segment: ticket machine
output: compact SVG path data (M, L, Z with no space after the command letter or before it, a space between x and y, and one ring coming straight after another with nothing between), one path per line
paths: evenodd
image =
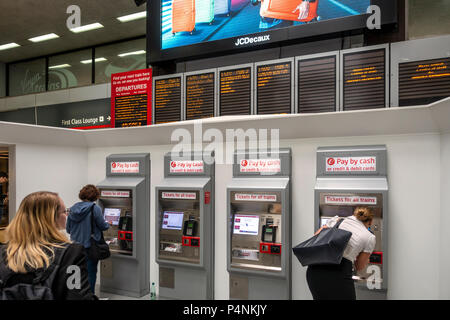
M100 278L100 291L135 297L140 297L149 293L149 272L150 268L149 257L150 250L149 245L150 211L149 203L150 185L150 154L118 154L107 156L106 161L106 179L97 185L100 191L100 196L98 203L102 210L105 221L110 222L110 228L104 232L105 241L109 244L112 258L101 261Z
M235 151L233 169L233 179L227 190L227 210L228 214L227 233L227 267L229 274L229 299L249 299L254 300L291 299L291 192L290 188L291 164L291 149L280 149L278 153L272 153L244 150Z
M358 207L368 207L374 214L373 223L369 230L376 236L376 247L370 258L370 262L367 268L361 272L354 272L354 276L357 299L386 299L388 283L387 274L387 201L388 192L387 171L387 155L386 146L379 146L336 147L325 147L317 149L317 178L315 190L315 231L323 225L331 218L335 216L346 217L353 215L354 209Z
M155 187L157 201L155 214L156 224L156 261L159 265L159 299L214 299L214 175L214 159L212 154L192 153L181 160L169 153L164 156L164 170L165 178L162 184Z

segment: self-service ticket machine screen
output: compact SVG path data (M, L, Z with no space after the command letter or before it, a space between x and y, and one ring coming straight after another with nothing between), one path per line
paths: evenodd
M230 299L291 299L291 215L290 192L291 156L290 149L280 149L278 153L265 153L249 150L237 150L234 155L233 176L232 182L227 187L228 214L227 255L227 268L230 276L229 293Z
M101 195L99 203L103 210L104 220L110 224L110 228L104 232L104 237L107 244L109 244L111 253L115 254L132 255L133 253L133 219L132 196L132 190L112 190L100 189ZM117 198L109 196L109 195L119 192L123 195L129 195L129 197L125 197Z
M319 148L317 152L317 177L315 195L316 208L315 213L315 231L335 216L344 217L352 216L356 208L360 207L369 209L374 215L370 231L376 236L376 245L370 257L368 266L363 270L357 272L355 267L353 277L355 284L357 299L386 299L388 285L387 272L387 199L388 193L387 170L387 151L385 146L357 146L353 147L329 147Z
M169 153L164 156L164 168L165 178L161 184L155 187L157 203L155 212L156 240L156 261L159 265L159 299L182 299L197 300L214 299L214 160L213 156L201 153L190 153L183 159L177 159L175 154Z
M111 257L100 262L100 291L134 297L141 297L149 293L150 285L150 252L149 245L150 209L149 205L150 183L150 154L117 154L106 157L106 178L97 185L100 191L100 196L98 204L102 210L103 217L111 226L103 233L106 243L110 245Z

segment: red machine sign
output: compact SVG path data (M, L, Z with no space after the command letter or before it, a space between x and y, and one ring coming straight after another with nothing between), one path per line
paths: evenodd
M376 157L372 156L365 157L326 157L326 172L376 172Z
M191 161L171 161L170 164L170 173L203 173L204 171L204 162L201 160L195 160Z
M138 161L136 162L111 162L111 173L139 173L139 163Z
M246 172L267 173L277 173L281 172L281 159L244 159L240 161L240 172Z
M111 127L130 127L150 125L152 122L152 69L144 69L133 71L113 74L111 77Z

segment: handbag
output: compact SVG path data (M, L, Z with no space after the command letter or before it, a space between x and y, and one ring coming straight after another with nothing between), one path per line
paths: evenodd
M109 258L111 254L110 251L109 246L104 239L103 232L101 232L101 237L99 241L97 241L93 238L94 232L94 216L93 209L95 205L95 203L91 208L91 231L90 240L91 246L88 250L88 257L92 260L103 260Z
M340 219L333 228L325 228L320 233L301 243L293 248L293 253L295 254L302 266L319 265L327 265L325 264L337 265L341 263L343 253L352 235L350 231L339 229L340 225L344 219Z

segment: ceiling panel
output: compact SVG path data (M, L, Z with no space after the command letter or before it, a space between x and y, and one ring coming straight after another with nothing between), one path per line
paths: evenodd
M146 19L142 19L125 23L118 22L117 17L146 10L145 4L138 8L133 0L38 0L0 0L0 45L12 42L19 43L21 47L0 51L0 62L10 62L91 46L97 45L119 40L146 35ZM73 33L67 28L66 23L69 16L66 12L69 5L78 5L81 10L81 25L86 25L95 22L99 22L104 25L104 28L77 34ZM26 39L55 32L60 38L38 43L32 43Z

